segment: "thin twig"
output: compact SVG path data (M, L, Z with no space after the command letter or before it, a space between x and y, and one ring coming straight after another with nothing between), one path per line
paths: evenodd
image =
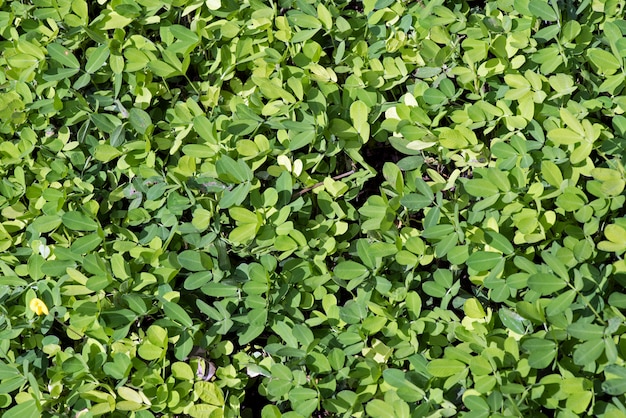
M300 196L318 187L322 186L324 183L323 181L315 184L302 190L297 193L297 196ZM333 180L338 180L342 178L347 177L355 173L355 169L353 169L349 171L336 176L332 177Z

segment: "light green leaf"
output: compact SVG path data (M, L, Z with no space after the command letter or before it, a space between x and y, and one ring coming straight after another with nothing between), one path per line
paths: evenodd
M71 211L63 214L62 219L63 225L69 229L79 231L93 231L97 230L99 226L97 222L83 213L76 211Z
M361 264L350 260L346 261L342 261L335 267L334 271L336 276L341 279L348 280L358 278L368 273L368 269Z
M197 43L199 39L197 34L192 31L186 27L179 25L173 25L168 28L171 32L178 40L188 44L193 44Z
M534 16L547 21L557 21L557 16L553 8L549 4L548 0L531 0L528 4L528 9L532 14Z
M578 143L583 141L585 138L572 130L568 128L556 128L548 131L547 135L549 139L558 145L569 145Z
M145 134L152 125L152 121L150 115L145 111L139 108L133 107L130 111L129 119L131 124L136 131L141 134Z
M390 411L393 411L393 406L379 399L373 399L366 404L366 412L370 417L375 418L385 418L389 417Z
M466 315L471 318L480 319L484 318L486 315L484 310L478 299L474 298L468 298L464 304L463 309Z
M589 48L586 52L587 56L589 60L599 73L606 76L614 74L617 70L621 68L621 64L619 60L611 53L605 50L598 48Z
M352 121L354 127L364 143L368 141L370 132L370 128L368 120L369 108L363 101L357 100L351 104L350 109L350 117Z
M583 343L578 345L574 351L573 356L573 360L575 364L583 366L590 364L594 362L601 356L604 351L605 345L604 340L600 338L596 339L592 339Z
M549 295L554 293L562 289L567 285L564 280L553 275L548 273L538 273L531 275L528 279L528 287L533 290L543 295Z
M465 190L471 195L477 197L490 197L494 195L499 194L499 188L490 181L486 179L469 179L464 185Z
M514 252L514 248L510 241L503 235L497 232L488 229L485 233L486 237L485 238L488 245L493 248L500 251L508 256Z
M476 251L470 255L467 261L467 265L471 268L477 271L487 271L492 268L495 267L502 258L502 254L494 252L480 251Z
M29 399L5 411L3 416L11 417L30 418L36 418L41 417L41 412L36 403L35 399Z
M212 382L201 381L199 382L195 382L194 387L194 393L200 397L203 401L209 404L217 406L224 406L224 398L223 394L221 390L216 384Z
M33 230L39 233L47 233L52 231L58 227L62 222L62 218L58 216L54 215L43 215L38 217L32 222L31 227Z
M518 334L522 335L526 333L527 328L531 322L524 318L515 312L505 308L501 308L498 313L499 317L503 324L509 329Z
M102 162L108 162L122 155L122 152L116 148L108 144L100 144L96 146L94 157L95 159Z
M436 359L429 362L427 366L428 372L436 377L448 377L459 373L466 369L466 365L458 360L450 359Z
M80 64L76 57L69 50L58 43L55 42L48 44L47 49L49 54L51 58L66 67L76 69L80 68Z
M77 254L85 254L91 251L96 249L102 243L102 239L99 235L95 234L90 234L83 237L77 239L70 247L71 251Z
M601 339L604 335L604 327L595 324L591 324L586 322L576 322L569 325L567 328L568 333L577 339L585 341L595 339Z
M168 318L181 324L186 327L190 327L193 325L193 321L189 315L181 306L176 303L168 301L164 301L163 304L163 309Z
M89 57L85 66L85 72L92 74L99 70L106 62L110 54L109 46L105 45L101 45L93 51Z
M559 188L563 182L563 176L558 166L551 161L544 160L541 164L541 173L543 177L550 185L554 187Z
M374 256L368 251L370 243L364 239L359 239L356 246L359 257L364 264L371 269L374 269L376 266L376 260Z
M256 234L258 230L258 225L250 223L238 226L231 231L229 235L229 240L237 244L244 244L255 238Z
M543 369L549 366L554 360L556 353L556 346L554 342L549 340L535 338L531 338L523 342L522 347L529 353L528 362L530 366L536 369Z
M226 155L221 155L216 163L217 172L221 179L238 183L252 180L253 174L247 164L242 160L237 160L237 161Z

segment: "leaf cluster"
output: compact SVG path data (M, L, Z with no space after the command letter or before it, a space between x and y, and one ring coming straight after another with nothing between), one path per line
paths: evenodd
M0 409L10 416L213 417L381 417L626 416L625 314L626 306L626 178L622 161L626 153L626 22L621 1L496 0L477 4L465 1L344 0L68 1L0 2Z

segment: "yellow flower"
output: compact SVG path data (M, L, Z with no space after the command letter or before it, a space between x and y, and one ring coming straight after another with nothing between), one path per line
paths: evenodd
M30 302L29 308L33 311L38 315L48 315L49 311L48 312L48 308L46 305L41 299L37 298L33 298Z

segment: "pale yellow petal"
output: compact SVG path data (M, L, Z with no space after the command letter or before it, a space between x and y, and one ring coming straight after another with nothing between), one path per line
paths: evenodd
M30 309L38 315L48 315L49 311L47 306L46 305L41 299L37 298L33 298L30 302L30 306L29 304Z

